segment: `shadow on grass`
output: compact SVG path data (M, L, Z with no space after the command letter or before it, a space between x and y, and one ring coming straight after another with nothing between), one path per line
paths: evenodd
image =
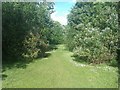
M30 63L34 62L36 60L41 60L43 58L49 58L47 57L51 56L51 51L54 50L58 49L56 45L53 45L49 47L47 51L39 55L38 56L36 59L30 60L23 59L13 58L13 57L8 59L4 61L2 61L2 77L4 81L6 77L7 79L7 76L4 72L7 70L14 68L20 68L25 69L29 64ZM3 58L3 60L4 60L4 59Z
M27 65L27 61L26 60L22 61L24 60L21 60L17 61L19 60L15 61L9 61L11 60L10 58L8 62L8 59L6 62L2 63L2 80L6 80L4 79L8 77L7 76L4 72L7 70L14 68L21 68L25 69Z
M83 56L84 57L79 57L76 55L72 55L71 57L73 58L73 62L74 61L85 64L89 64L87 61L87 57Z
M51 56L51 53L49 52L47 52L45 53L43 58L47 58L47 57Z
M7 78L8 75L2 73L2 80L6 80L4 79Z
M31 63L38 59L39 57L40 59L49 57L51 54L52 53L46 52L45 53L41 58L41 56L36 58L35 60L16 60L16 62L14 57L14 61L9 61L12 59L7 60L6 62L2 63L2 80L6 80L4 79L8 77L7 76L4 72L7 70L14 68L19 68L26 69L26 68L29 64L30 63Z
M35 60L32 60L20 59L11 57L10 58L4 61L2 61L3 69L5 68L6 68L10 69L15 67L18 68L24 68L22 69L26 68L26 66L30 63L34 61ZM58 49L56 45L53 45L49 46L50 47L46 50L42 52L44 53L39 54L37 58L34 59L42 58L45 58L50 56L51 55L51 51L54 50ZM3 70L3 71L4 71L5 70Z
M7 70L14 68L20 68L25 69L27 66L31 61L26 60L22 60L12 61L10 63L10 59L9 61L2 63L2 80L6 80L4 79L8 77L7 76L4 72Z
M4 63L3 64L3 68L2 66L3 70L4 72L6 68L9 69L16 68L14 67L18 68L22 68L25 69L27 65L28 64L32 61L30 60L18 60L14 61L10 61L12 62L8 61Z
M48 47L47 50L48 51L50 51L58 49L57 45L52 45Z
M116 59L112 60L110 61L112 62L108 61L104 61L100 63L98 62L99 63L95 62L95 63L88 61L87 57L88 58L87 56L80 56L82 57L75 55L70 56L74 59L72 60L80 63L81 63L94 65L105 64L112 67L118 67L118 66L120 63L120 61L119 63Z
M35 59L39 59L40 57L40 59L49 57L50 55L51 57L51 52L47 52L39 54L37 58Z
M118 67L118 65L117 61L114 63L108 63L107 65L111 66L112 67Z

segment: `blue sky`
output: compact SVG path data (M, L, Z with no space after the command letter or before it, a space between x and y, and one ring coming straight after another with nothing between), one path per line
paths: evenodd
M69 13L72 7L74 6L75 2L55 2L55 4L54 8L55 12L51 15L51 17L54 21L58 21L59 22L63 25L66 25L67 23L67 16Z

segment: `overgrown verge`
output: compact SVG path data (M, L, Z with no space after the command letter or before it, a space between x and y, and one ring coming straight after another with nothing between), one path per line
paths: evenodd
M99 64L102 63L109 63L109 64L114 66L117 65L116 57L117 55L116 51L118 47L118 15L117 8L118 10L117 3L115 2L77 2L73 8L68 16L68 26L66 27L67 33L66 32L67 37L66 38L67 46L73 53L74 51L74 57L75 55L78 59L79 60L83 60L89 63Z
M44 0L43 1L38 3L36 2L14 2L3 2L2 5L2 43L3 63L13 62L19 60L33 60L36 58L44 56L45 52L51 47L51 44L55 45L62 42L62 27L59 22L54 22L50 17L51 13L55 12L54 11L54 3L52 2L47 2Z

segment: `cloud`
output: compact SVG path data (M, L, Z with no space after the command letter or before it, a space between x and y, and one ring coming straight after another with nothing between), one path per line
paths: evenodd
M72 2L76 3L76 0L72 0Z
M55 21L57 21L61 23L63 25L67 25L67 13L63 12L63 15L58 15L57 11L56 13L55 11L52 15L51 13L51 18Z

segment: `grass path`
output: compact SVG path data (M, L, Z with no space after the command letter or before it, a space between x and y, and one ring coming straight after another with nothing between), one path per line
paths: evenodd
M72 53L66 50L65 49L64 45L58 45L58 49L57 49L50 52L47 52L51 54L51 55L45 58L36 60L33 62L28 64L26 68L13 68L5 71L4 74L8 75L7 76L3 82L3 88L7 87L8 88L117 88L117 68L110 67L106 66L97 66L99 67L87 65L83 66L83 64L78 63L72 60L73 58L71 57Z

